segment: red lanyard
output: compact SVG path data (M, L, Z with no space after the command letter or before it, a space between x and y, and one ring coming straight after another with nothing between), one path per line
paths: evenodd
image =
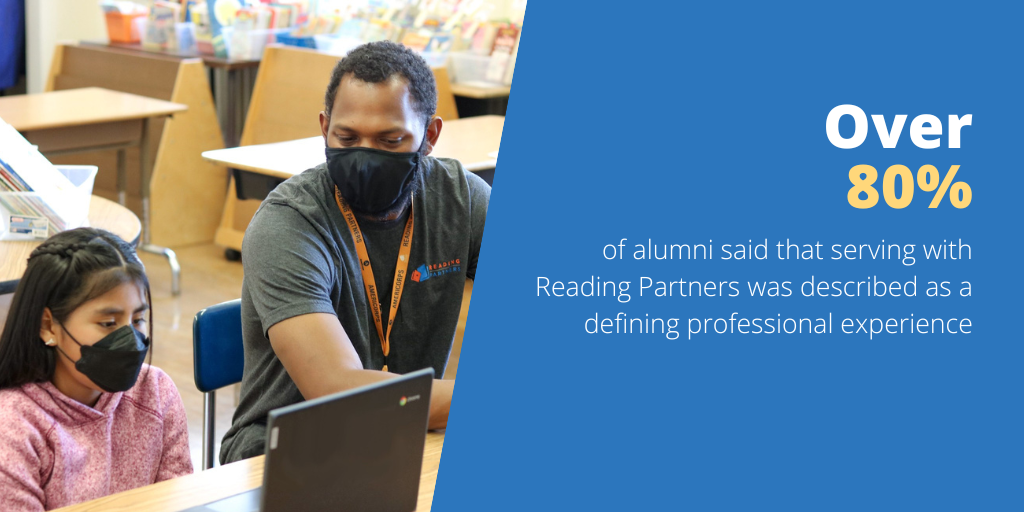
M410 199L410 211L403 235L396 267L389 316L386 334L383 328L381 308L378 296L378 292L364 239L356 219L355 215L336 187L335 196L338 206L345 219L356 246L357 254L361 263L360 268L363 280L374 321L381 343L385 361L382 371L388 371L387 360L390 347L390 335L393 324L396 317L407 272L413 234L413 214L412 203Z

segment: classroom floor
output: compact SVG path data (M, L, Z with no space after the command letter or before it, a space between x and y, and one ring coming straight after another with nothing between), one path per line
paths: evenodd
M156 255L140 253L151 283L153 306L153 364L167 372L174 381L182 397L188 418L190 447L195 470L201 470L203 395L195 388L193 376L192 321L197 312L208 306L240 297L243 273L241 263L226 261L222 248L211 244L175 249L181 268L181 296L172 297L170 271L165 259ZM229 427L236 404L235 387L229 387L217 393L217 450L219 451L220 439ZM464 300L460 322L445 378L454 380L457 369L463 331L469 300ZM467 284L466 299L470 294L471 286Z

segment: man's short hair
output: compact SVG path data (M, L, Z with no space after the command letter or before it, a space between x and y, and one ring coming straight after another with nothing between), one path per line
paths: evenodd
M338 87L342 78L350 73L357 79L367 83L382 83L399 74L408 84L416 112L423 116L425 125L432 118L436 111L437 97L436 84L432 70L423 58L414 51L402 45L389 41L378 41L361 45L353 50L334 67L325 97L326 114L330 117Z

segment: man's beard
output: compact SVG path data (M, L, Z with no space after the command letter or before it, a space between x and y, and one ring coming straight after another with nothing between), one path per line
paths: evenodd
M419 193L421 186L420 176L422 172L423 163L421 162L409 177L401 195L392 205L383 210L372 212L363 211L352 205L349 206L358 216L372 222L383 222L392 221L399 218L404 213L411 203L413 196Z

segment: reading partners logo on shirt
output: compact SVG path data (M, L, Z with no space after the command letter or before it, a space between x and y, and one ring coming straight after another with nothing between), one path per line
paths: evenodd
M447 274L461 272L461 263L460 258L448 261L434 264L424 264L420 266L410 274L411 280L415 282L421 282L431 278L441 276Z

